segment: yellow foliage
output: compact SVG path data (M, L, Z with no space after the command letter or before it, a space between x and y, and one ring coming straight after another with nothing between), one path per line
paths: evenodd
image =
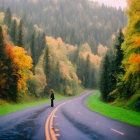
M15 57L14 60L15 65L17 69L24 70L28 70L32 68L33 64L32 65L33 62L31 57L26 55L27 52L23 49L25 48L17 47L15 47L13 48Z
M60 64L60 72L61 72L63 77L71 81L72 80L69 74L69 72L67 66L68 65L63 64L65 63L61 61Z
M135 47L140 47L140 37L139 37L135 39L135 45L134 43Z
M140 27L139 28L140 16L140 1L138 0L128 0L128 8L127 13L129 17L129 23L126 32L125 36L125 40L122 46L123 52L124 50L124 55L123 66L126 72L124 76L123 80L127 82L128 81L130 80L130 75L135 75L135 79L137 77L139 77L140 65L140 35L139 31ZM137 82L137 80L131 79L132 80Z
M57 38L57 41L59 45L63 44L63 42L61 38L59 38L61 37Z
M0 12L0 21L3 21L4 17L4 12Z
M39 61L36 67L35 68L35 74L33 78L33 79L37 84L38 85L36 89L37 94L38 94L42 93L46 85L46 77L44 71L44 59L45 51L43 51L43 53L39 59Z
M91 49L89 45L87 44L89 43L85 43L80 47L80 51L83 52L91 52Z
M98 47L98 55L102 57L104 57L107 51L107 47L102 45L103 44L99 44Z
M32 63L32 59L31 57L26 55L26 50L25 52L24 48L18 47L17 46L13 48L14 53L14 57L13 59L15 68L18 69L18 72L17 72L19 76L18 79L18 89L23 89L21 88L27 89L26 84L26 80L33 77L31 72L30 69L31 69L33 65Z
M97 70L100 66L101 60L102 58L100 56L96 55L92 54L94 53L88 52L80 52L80 57L86 61L88 54L90 57L90 62L94 68L95 67Z
M57 38L57 40L53 39L55 38L50 37L46 37L47 43L49 47L50 53L50 60L54 63L52 64L53 66L51 67L56 67L56 66L59 61L60 72L63 78L68 79L66 80L72 81L77 83L81 82L78 79L77 75L76 74L76 69L72 64L68 58L68 54L69 55L71 51L76 51L77 47L67 44L64 43L61 38Z

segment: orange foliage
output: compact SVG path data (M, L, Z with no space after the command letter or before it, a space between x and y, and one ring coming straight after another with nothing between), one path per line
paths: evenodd
M140 55L138 55L134 53L132 54L131 55L129 61L129 62L133 63L137 63L140 64Z
M26 90L26 81L28 78L32 78L32 73L30 72L30 68L31 69L33 65L32 66L32 61L31 57L26 55L26 50L25 52L24 48L18 47L14 47L10 44L9 43L5 43L5 51L7 59L11 59L13 64L13 68L15 68L15 72L14 70L13 75L17 75L18 77L18 89L20 89L25 88ZM0 77L1 80L0 81L1 86L5 87L5 85L6 81L2 79L4 79L4 74L1 74ZM8 70L8 66L3 66L3 69Z
M136 47L140 47L140 37L138 37L135 41L135 45Z
M13 59L14 57L14 52L11 44L6 43L5 50L5 52L8 60L10 58Z

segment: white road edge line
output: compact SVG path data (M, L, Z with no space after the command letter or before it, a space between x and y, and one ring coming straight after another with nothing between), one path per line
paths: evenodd
M124 133L117 130L111 128L111 130L121 135L124 135Z

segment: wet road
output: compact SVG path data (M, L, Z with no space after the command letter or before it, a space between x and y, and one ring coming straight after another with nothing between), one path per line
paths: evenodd
M61 101L55 101L55 107L51 108L49 104L42 105L23 110L0 117L0 140L46 140L44 139L51 140L88 140L139 140L140 128L135 126L120 122L91 111L87 108L85 103L86 99L93 91L91 91L81 95L78 97Z

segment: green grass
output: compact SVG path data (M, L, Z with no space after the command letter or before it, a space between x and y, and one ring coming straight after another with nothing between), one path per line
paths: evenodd
M102 102L99 97L100 97L100 93L98 92L99 93L92 94L87 100L87 106L92 110L101 114L117 120L121 120L120 121L135 125L140 126L140 112L136 112L131 110L123 109L125 108L118 107Z
M50 102L50 99L37 99L39 100L35 99L37 100L30 98L27 100L31 99L30 100L30 104L29 101L26 101L29 103L25 103L25 100L24 103L12 104L8 104L8 103L1 105L0 106L0 116L4 116L3 115L18 111L24 109L40 105L45 104ZM63 100L64 99L74 97L72 96L63 96L57 93L55 95L55 101L59 100Z

